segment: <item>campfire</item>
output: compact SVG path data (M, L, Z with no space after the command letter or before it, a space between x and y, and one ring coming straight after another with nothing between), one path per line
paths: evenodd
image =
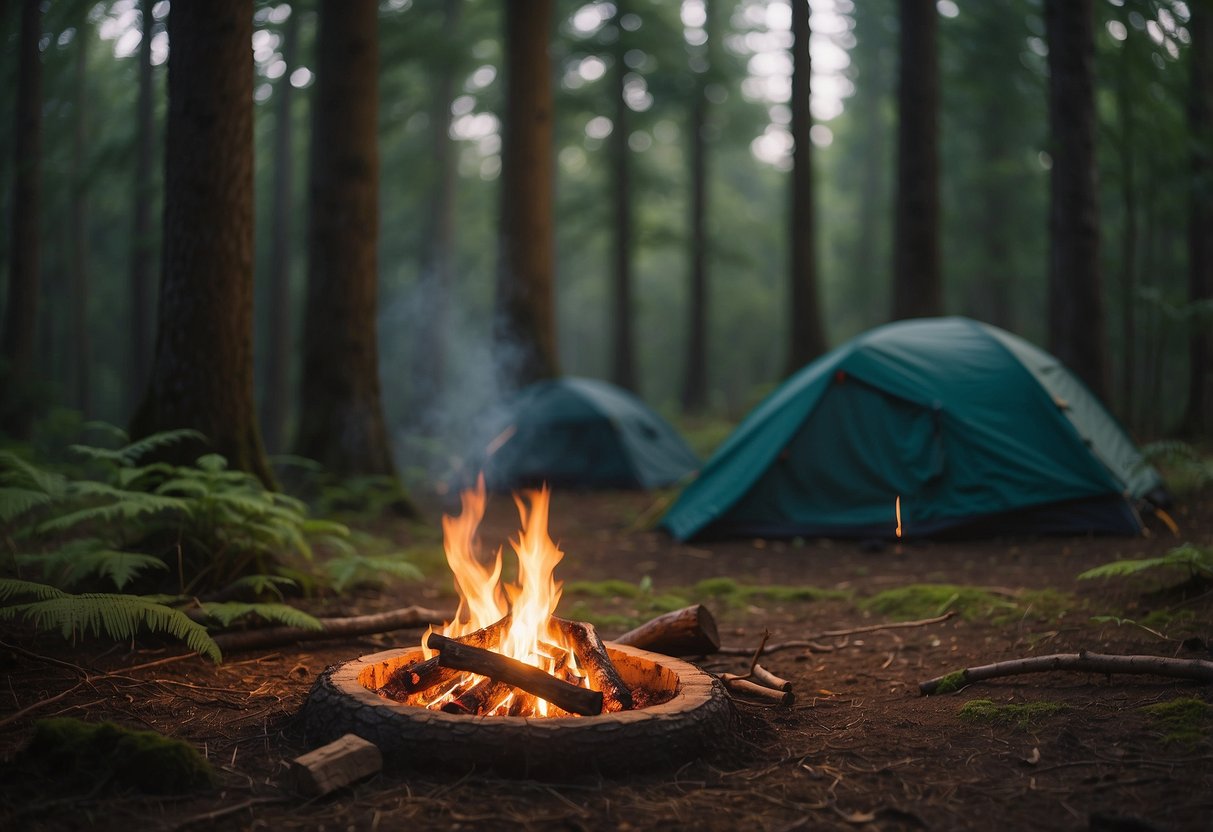
M644 689L633 692L621 677L592 624L564 620L554 615L562 592L553 572L564 555L547 533L550 493L547 488L514 496L522 524L517 538L509 542L518 562L516 583L502 582L503 549L486 556L477 534L487 504L483 477L475 488L462 493L462 514L443 518L444 548L460 600L454 619L439 630L429 629L422 640L422 658L395 671L379 690L382 696L410 705L453 714L493 716L562 717L620 712L651 702L636 702L651 698Z

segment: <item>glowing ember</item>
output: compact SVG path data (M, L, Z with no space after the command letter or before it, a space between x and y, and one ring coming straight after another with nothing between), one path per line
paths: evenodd
M561 583L553 579L554 570L564 554L551 540L547 531L550 491L546 488L514 497L522 521L519 536L510 543L518 558L518 583L501 583L502 552L499 547L492 557L484 557L477 532L486 507L484 477L479 478L476 488L463 492L461 515L443 517L444 548L460 600L454 620L436 632L449 637L458 637L488 627L508 617L508 628L491 649L581 687L592 687L579 668L573 646L559 629L550 624L561 595ZM549 702L506 686L479 689L489 697L477 711L481 713L547 717L557 711ZM438 710L468 693L479 684L490 685L484 676L464 672L453 682L439 687L432 697L417 703ZM425 648L427 659L434 653ZM421 641L425 645L429 630Z

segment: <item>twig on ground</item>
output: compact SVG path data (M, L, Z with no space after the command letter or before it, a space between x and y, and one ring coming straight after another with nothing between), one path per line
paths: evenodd
M1148 674L1213 682L1213 661L1193 659L1176 659L1146 655L1109 655L1082 651L1071 654L1057 654L1011 660L958 670L920 683L919 688L922 695L953 692L970 683L995 678L1037 672L1066 671L1104 673Z
M885 630L921 627L944 622L955 616L956 611L950 611L940 616L921 620L871 625L853 628L828 631L815 634L816 638L827 637L839 637ZM829 648L819 644L811 639L806 640L795 640L764 645L763 652L769 653L789 649L805 648L822 652L829 652ZM722 646L718 652L725 655L750 655L754 651L750 648Z
M418 606L410 607L374 614L341 618L321 618L322 630L311 630L284 626L223 633L214 636L214 640L223 652L281 646L297 642L345 638L442 623L453 618L453 613L434 610Z

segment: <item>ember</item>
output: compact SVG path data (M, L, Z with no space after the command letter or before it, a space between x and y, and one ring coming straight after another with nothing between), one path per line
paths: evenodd
M591 624L561 620L553 616L562 591L552 573L564 555L548 536L547 523L550 494L547 488L515 497L522 524L518 539L509 541L518 558L518 583L501 583L502 553L500 547L491 559L483 556L476 533L484 514L485 494L483 476L475 488L463 493L461 515L443 518L444 546L460 601L454 620L438 631L431 629L422 640L424 659L399 668L378 691L382 695L408 704L449 713L533 717L588 715L626 710L633 706L632 694L614 666L601 640Z

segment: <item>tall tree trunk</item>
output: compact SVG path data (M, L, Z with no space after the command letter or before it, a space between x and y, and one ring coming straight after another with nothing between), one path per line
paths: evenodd
M707 356L708 280L706 261L708 242L706 223L708 188L706 133L708 124L707 71L711 66L709 57L708 66L696 74L695 88L692 95L689 131L690 153L690 246L689 311L687 341L681 402L683 411L690 413L706 410L708 402ZM708 0L708 22L710 26L713 1ZM709 30L709 41L717 35Z
M1049 289L1049 341L1052 352L1088 385L1095 395L1106 402L1110 390L1104 301L1099 260L1099 225L1093 69L1094 48L1092 0L1044 0L1049 70L1049 107L1052 159L1051 184Z
M790 201L790 304L788 373L793 372L825 352L827 346L819 300L816 265L811 129L812 125L810 82L811 74L810 35L810 12L808 0L792 0L792 52L793 62L791 108L794 146Z
M554 298L553 165L553 106L549 45L553 7L552 0L507 0L505 7L505 69L506 99L503 129L499 255L493 328L498 374L506 390L558 375Z
M286 65L275 90L274 158L271 221L270 283L268 295L269 311L262 422L267 448L276 453L287 447L287 423L291 400L290 369L292 350L291 278L292 256L291 232L294 207L293 189L294 151L292 115L294 94L290 76L295 67L298 47L300 8L298 2L292 7L283 32L283 59Z
M321 0L317 27L316 84L313 96L313 128L310 161L309 255L299 427L297 450L339 475L370 474L395 477L382 408L377 348L378 132L378 4L373 0Z
M1123 225L1121 231L1120 274L1121 359L1120 413L1131 420L1137 357L1136 322L1136 269L1138 230L1136 178L1134 160L1136 140L1131 89L1132 64L1130 42L1122 42L1116 84L1119 124L1120 128L1119 147ZM1122 6L1120 18L1127 31L1131 31L1128 6Z
M15 123L13 197L11 213L10 268L2 344L4 396L0 410L0 430L19 438L27 437L33 421L33 366L38 306L40 260L39 234L41 211L42 69L38 45L41 37L41 0L22 0L21 13Z
M1193 3L1189 29L1192 35L1191 50L1191 72L1188 108L1189 133L1192 138L1191 183L1188 235L1189 259L1189 301L1206 307L1192 323L1189 340L1190 370L1188 404L1184 422L1187 434L1204 438L1213 437L1213 338L1210 334L1213 325L1213 257L1213 123L1213 10L1208 3Z
M455 147L450 137L452 118L451 106L455 95L457 49L462 0L443 0L444 52L434 69L431 81L431 150L430 167L434 176L430 192L423 245L420 298L425 305L425 314L418 316L418 324L410 356L414 404L422 410L436 410L442 393L447 363L447 342L450 335L450 301L455 281L455 249L457 169Z
M940 260L938 131L939 81L937 36L938 16L934 0L900 0L900 51L899 60L897 185L895 201L893 319L940 315L944 309Z
M169 103L165 153L165 194L161 285L156 348L146 395L132 422L132 436L143 436L166 429L189 427L201 431L233 467L253 473L270 487L274 483L262 445L253 400L252 312L253 304L253 235L252 0L213 0L207 3L174 3L170 11ZM168 457L187 461L199 452L199 446L188 443L171 447Z
M856 11L856 36L858 42L852 54L859 73L859 91L855 98L854 112L861 142L859 201L855 250L851 275L843 289L846 308L861 310L858 319L864 326L873 326L884 320L886 310L873 310L871 301L875 292L886 290L887 282L875 276L885 273L891 258L888 246L891 212L886 209L889 184L889 151L887 139L891 126L885 114L885 101L890 98L891 48L886 47L890 37L880 17L885 5L872 5Z
M87 178L89 169L86 140L87 120L87 68L88 46L92 31L86 23L78 27L74 41L76 48L75 60L72 167L72 189L70 215L71 285L70 299L71 313L72 354L71 359L75 406L86 415L90 412L89 365L91 354L88 314L90 293L87 216Z
M153 351L154 301L153 263L155 244L152 218L154 197L153 174L157 144L154 102L154 81L151 57L151 43L154 31L153 0L141 0L142 36L139 53L138 95L136 115L137 145L134 176L134 192L130 287L130 352L128 386L132 406L138 405L138 397L146 388Z
M630 113L624 95L627 67L625 61L627 46L626 32L620 22L626 13L624 0L616 0L614 63L613 71L614 125L610 139L613 221L615 236L613 249L612 314L611 324L612 338L612 381L619 386L631 390L637 389L632 316L632 226L629 136Z

